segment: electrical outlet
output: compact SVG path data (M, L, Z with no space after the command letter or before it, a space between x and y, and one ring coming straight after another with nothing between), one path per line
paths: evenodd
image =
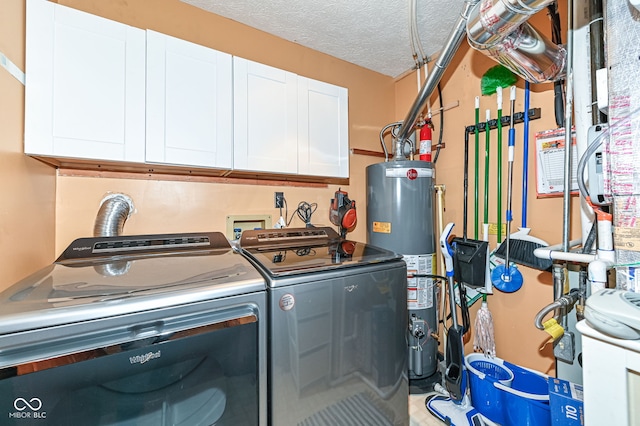
M284 196L283 192L275 192L275 208L284 208Z

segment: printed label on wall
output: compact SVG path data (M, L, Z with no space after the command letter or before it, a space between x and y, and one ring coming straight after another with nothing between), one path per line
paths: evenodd
M415 255L404 255L403 257L407 265L408 297L408 310L428 309L434 306L433 278L418 276L421 275L432 275L436 273L436 253L431 254Z

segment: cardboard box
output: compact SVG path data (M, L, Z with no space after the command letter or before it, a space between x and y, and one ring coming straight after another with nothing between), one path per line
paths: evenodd
M584 426L584 420L583 389L581 385L555 378L549 378L549 400L552 423L553 426Z

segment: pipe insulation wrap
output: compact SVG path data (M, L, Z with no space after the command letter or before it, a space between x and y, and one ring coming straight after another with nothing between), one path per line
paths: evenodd
M535 83L539 83L558 80L564 78L567 54L564 48L553 43L541 34L530 24L524 23L518 29L506 36L502 42L487 48L480 47L470 42L471 46L489 56L496 61L528 81Z
M471 47L480 51L528 81L536 83L558 80L564 78L567 53L564 48L553 43L525 21L552 2L548 0L542 1L508 0L495 1L489 0L483 0L474 7L467 22L467 38Z
M98 237L117 236L121 235L126 221L134 211L135 208L132 199L127 195L120 193L112 193L107 195L102 199L98 213L95 220L94 229L94 236Z
M534 14L551 4L555 0L482 0L473 8L469 15L467 23L467 30L468 38L478 45L482 45L488 47L501 42L504 37L517 29Z

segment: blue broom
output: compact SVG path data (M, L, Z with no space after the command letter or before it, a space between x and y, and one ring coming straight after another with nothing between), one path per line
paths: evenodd
M523 152L523 171L522 194L522 225L517 232L510 235L508 245L506 241L498 247L495 253L496 256L504 259L507 253L508 247L510 261L544 271L551 271L552 260L536 258L533 253L535 249L549 246L546 242L529 234L531 229L527 227L528 166L529 116L530 91L529 82L525 82L524 121Z

